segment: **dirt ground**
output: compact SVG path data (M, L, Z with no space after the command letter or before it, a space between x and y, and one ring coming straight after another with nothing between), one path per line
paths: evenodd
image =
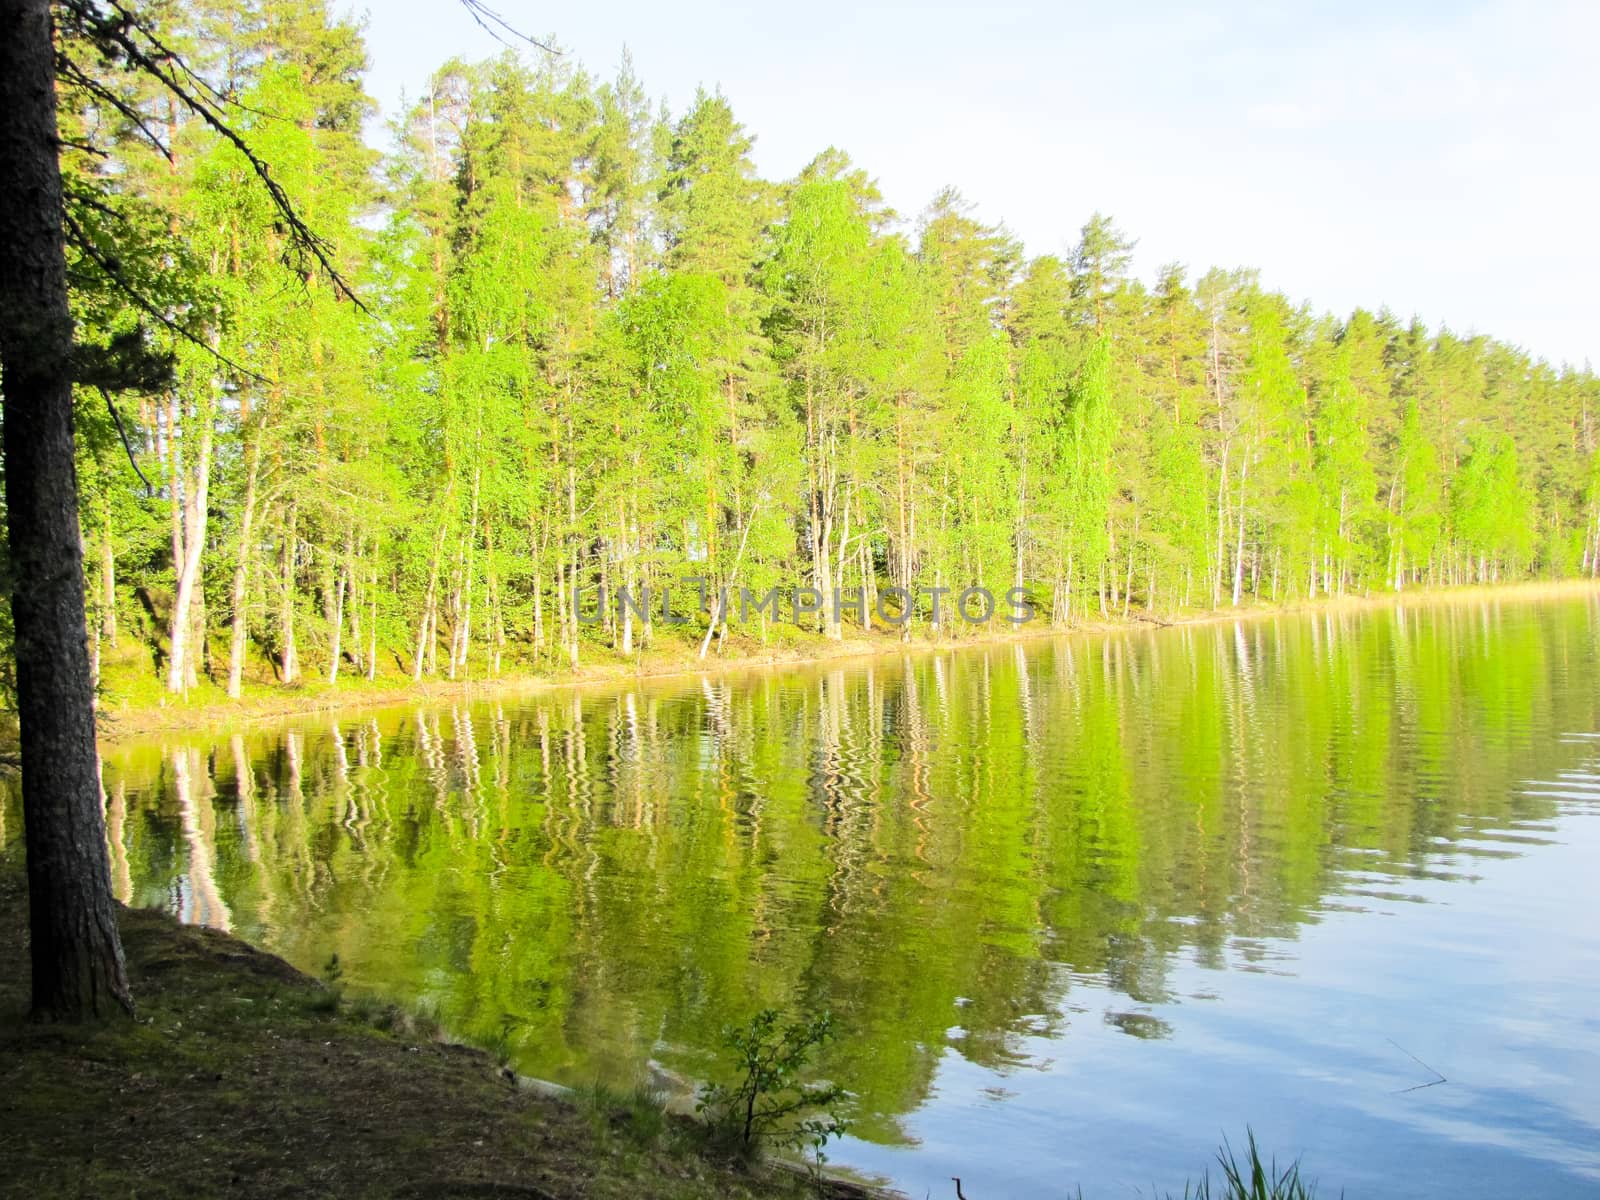
M139 1017L101 1027L50 1026L27 1022L26 896L21 865L15 852L0 860L0 1197L335 1197L717 1198L817 1196L820 1185L791 1170L721 1163L702 1154L689 1121L641 1116L636 1106L562 1102L526 1089L481 1051L445 1043L404 1013L345 1002L283 961L216 932L181 926L162 914L123 910L122 930ZM826 1182L819 1191L838 1200L870 1196L852 1184Z

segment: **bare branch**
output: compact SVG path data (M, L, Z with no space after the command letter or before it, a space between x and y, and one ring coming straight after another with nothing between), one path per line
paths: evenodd
M104 399L125 450L130 465L145 487L147 494L154 494L154 488L137 463L134 451L118 410L109 391L101 386L99 390Z
M531 45L547 53L559 56L563 52L555 47L532 37L516 29L494 10L480 0L460 0L463 5L479 26L504 45L510 46L514 43L507 38Z

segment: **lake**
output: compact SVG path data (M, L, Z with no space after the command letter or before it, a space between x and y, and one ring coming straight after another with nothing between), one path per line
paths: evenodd
M717 1069L720 1029L761 1007L832 1012L841 1031L822 1067L856 1094L852 1131L831 1160L919 1196L952 1196L952 1174L975 1200L1065 1195L1080 1182L1090 1200L1183 1189L1226 1134L1237 1146L1251 1126L1264 1147L1350 1197L1600 1195L1600 597L1421 605L1061 638L438 707L401 708L285 723L230 736L175 736L108 748L103 768L118 896L237 933L315 974L336 954L348 986L435 1009L450 1030L508 1052L522 1072L576 1085L649 1079L685 1094ZM19 831L14 797L5 811L7 837Z

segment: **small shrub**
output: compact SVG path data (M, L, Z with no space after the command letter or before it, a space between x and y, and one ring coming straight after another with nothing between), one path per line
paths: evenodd
M322 970L321 975L323 983L330 989L337 990L342 987L343 970L339 960L339 955L335 952L330 955Z
M313 992L306 1001L307 1010L314 1013L332 1013L339 1010L343 997L343 973L337 953L333 953L324 966L321 975L322 987Z
M827 1082L802 1082L800 1076L816 1050L833 1036L832 1018L825 1013L813 1019L781 1025L778 1012L768 1009L757 1013L746 1026L724 1030L724 1042L736 1057L739 1074L733 1085L711 1084L701 1089L696 1110L705 1118L717 1139L742 1156L753 1156L765 1145L812 1152L820 1165L827 1141L843 1132L846 1124L830 1110L849 1096L844 1088Z
M497 1065L503 1069L508 1069L514 1064L516 1056L518 1022L511 1014L502 1014L499 1032L481 1041L480 1046L494 1058Z
M659 1143L668 1131L669 1121L664 1094L642 1083L627 1091L611 1088L596 1081L581 1098L597 1128L626 1134L628 1138L642 1146L648 1147Z
M403 1014L399 1006L376 997L363 995L353 998L347 1006L347 1015L356 1022L367 1025L381 1032L392 1032L399 1027L403 1019Z
M406 1014L402 1028L407 1034L420 1040L436 1040L442 1035L443 1026L438 1005L435 1001L425 1000L417 1004Z

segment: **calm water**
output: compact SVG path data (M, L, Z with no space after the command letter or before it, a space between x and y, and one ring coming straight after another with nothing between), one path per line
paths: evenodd
M336 951L351 986L437 1007L447 1024L477 1040L505 1039L523 1071L576 1084L654 1077L686 1088L713 1069L718 1028L760 1006L831 1008L845 1031L825 1067L859 1094L855 1132L833 1159L938 1198L956 1173L980 1200L1059 1195L1079 1181L1092 1200L1176 1187L1249 1122L1266 1145L1352 1197L1600 1195L1600 600L1572 600L1306 617L969 650L462 707L402 709L208 739L153 741L108 752L105 773L118 893L245 936L315 973Z

